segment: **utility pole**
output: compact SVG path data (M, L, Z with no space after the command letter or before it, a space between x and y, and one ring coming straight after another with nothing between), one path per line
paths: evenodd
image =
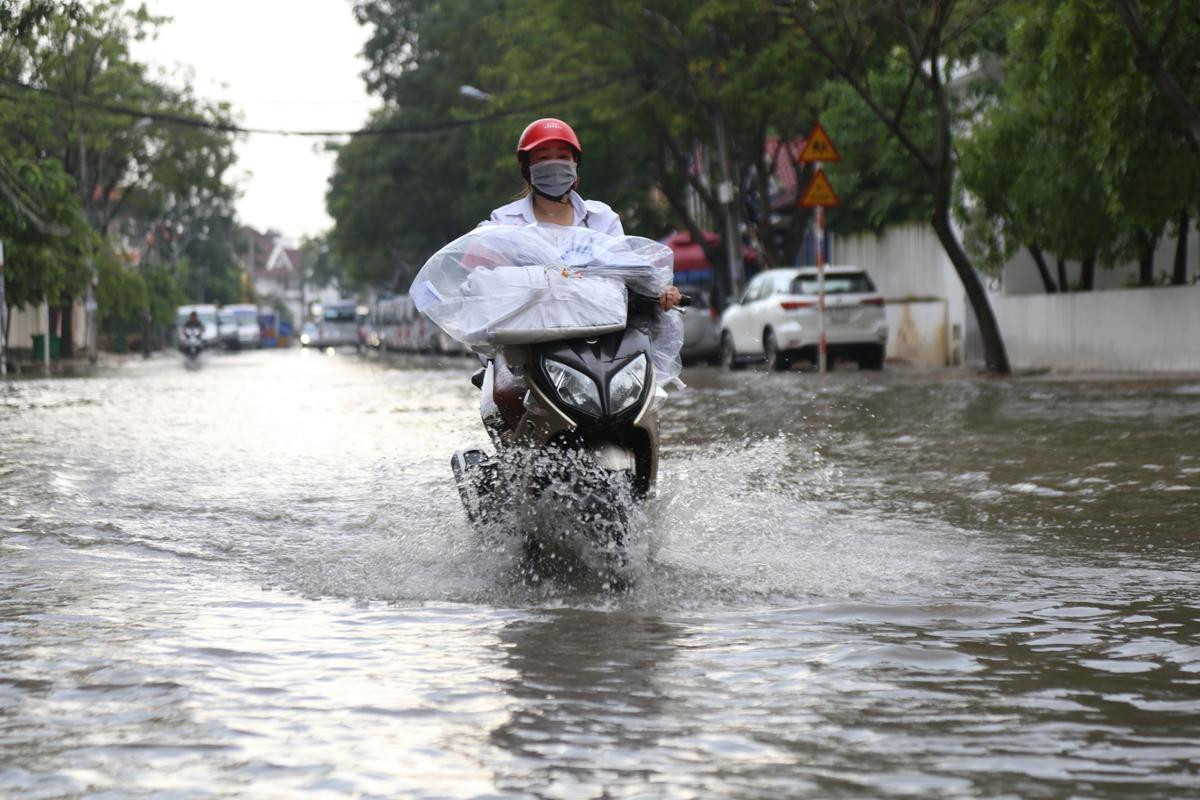
M823 379L827 370L827 347L825 309L825 237L824 208L839 206L839 200L822 168L824 162L835 162L840 160L840 155L822 126L817 121L806 140L799 159L801 163L812 163L816 166L813 175L797 202L800 207L816 207L816 264L818 271L818 361L820 374Z
M43 364L44 370L47 375L50 373L50 358L51 340L49 302L47 298L42 304L40 309L40 318L39 322L43 332Z
M726 256L729 283L732 296L737 297L744 281L744 266L742 258L742 248L736 202L737 194L735 190L736 184L727 134L722 112L718 109L714 116L715 128L721 174L721 182L718 188L718 199L724 210Z
M7 373L7 305L5 292L4 255L3 241L0 239L0 377L5 377Z
M89 363L95 365L98 359L98 336L97 303L95 295L95 289L98 279L95 268L94 258L89 246L87 262L89 276L85 290L85 337Z

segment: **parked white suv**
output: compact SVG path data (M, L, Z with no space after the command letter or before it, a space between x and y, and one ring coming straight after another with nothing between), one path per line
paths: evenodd
M766 361L771 369L784 370L800 359L816 365L819 340L818 303L818 271L816 267L765 270L752 279L739 301L725 309L721 321L723 363L736 370L753 361ZM825 267L825 319L828 363L831 367L837 357L854 360L864 369L882 369L888 332L883 301L865 270L855 267Z

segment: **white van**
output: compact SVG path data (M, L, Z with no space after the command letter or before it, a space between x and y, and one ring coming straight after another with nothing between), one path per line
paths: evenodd
M261 347L261 336L258 318L258 309L256 305L250 304L229 304L221 307L221 315L232 324L232 329L224 340L227 346L236 349L256 349ZM236 336L231 332L236 330Z
M177 307L176 318L176 341L182 341L182 329L184 324L188 319L192 311L196 312L204 327L202 338L202 342L205 348L211 348L217 346L219 342L218 321L218 311L216 305L204 304L186 305Z
M358 304L356 300L340 300L323 306L317 328L316 345L320 347L335 347L347 345L361 346Z

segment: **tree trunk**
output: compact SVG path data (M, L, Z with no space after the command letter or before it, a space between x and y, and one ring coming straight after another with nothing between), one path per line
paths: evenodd
M58 333L60 322L61 311L59 306L53 305L48 305L48 322L49 328L45 340L45 346L50 347L51 339L57 336L61 339Z
M1184 285L1187 280L1187 247L1189 228L1189 214L1185 210L1180 212L1176 251L1174 261L1174 267L1171 281L1172 285Z
M1200 110L1164 65L1160 43L1157 47L1151 43L1141 14L1139 0L1110 0L1110 4L1129 32L1134 48L1134 63L1136 68L1146 75L1165 99L1175 116L1188 132L1198 147L1200 147ZM1172 30L1162 32L1160 42L1164 42ZM1172 14L1171 28L1179 24Z
M937 52L935 47L927 55L928 71L922 77L933 96L937 120L936 141L932 157L926 163L931 188L933 211L932 224L941 243L962 283L978 324L983 345L987 372L999 375L1009 375L1011 370L1002 336L983 283L954 232L950 219L954 170L952 120L949 97L943 81ZM941 10L935 10L934 18L941 17ZM914 58L914 63L919 63L921 58Z
M1138 285L1142 287L1154 286L1154 240L1146 231L1139 229L1136 234L1137 244L1139 255L1139 280Z
M1092 291L1094 288L1094 279L1095 271L1096 257L1093 253L1081 261L1080 288L1083 291Z
M1041 279L1043 283L1044 290L1047 294L1056 293L1058 289L1048 269L1044 256L1044 254L1039 245L1035 244L1028 245L1028 249L1035 262Z
M951 261L967 295L968 300L976 317L984 347L987 371L997 374L1007 374L1011 372L1004 344L984 287L978 275L954 234L948 219L948 208L937 208L939 204L935 203L935 212L932 223L940 242Z
M148 308L143 312L142 329L142 342L141 349L144 358L150 358L151 352L151 344L150 340L151 332L151 314Z
M61 307L61 332L60 357L65 359L74 358L74 327L73 298L66 298Z

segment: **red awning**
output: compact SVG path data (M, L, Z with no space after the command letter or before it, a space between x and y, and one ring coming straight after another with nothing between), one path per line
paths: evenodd
M665 244L674 252L674 271L683 272L699 270L712 270L713 266L707 258L701 245L693 241L690 233L685 231L675 231L660 241ZM704 232L705 239L712 247L720 249L721 245L720 237L715 232ZM743 260L752 262L757 260L757 253L753 248L743 247Z

